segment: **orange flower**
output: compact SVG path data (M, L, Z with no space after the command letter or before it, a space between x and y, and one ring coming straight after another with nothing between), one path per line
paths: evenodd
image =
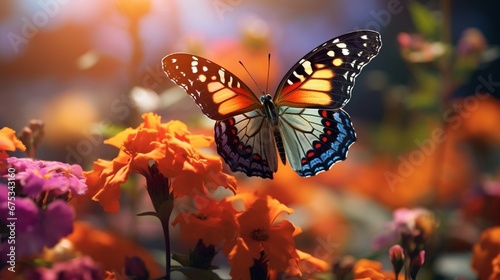
M17 149L22 150L20 151L25 151L26 149L25 145L16 137L15 132L13 129L7 127L3 127L0 131L0 158L6 158L10 156L5 152L8 151L14 151Z
M220 186L228 188L234 192L236 188L236 181L234 177L222 173L222 164L220 158L201 154L196 148L207 147L214 139L198 135L190 135L186 125L178 121L171 121L167 123L161 123L161 116L150 113L142 116L144 122L134 129L130 127L104 142L120 149L118 156L111 161L99 160L94 163L94 170L84 173L89 183L89 195L92 199L101 203L106 211L117 212L119 208L118 200L121 192L120 185L127 181L129 174L136 173L148 176L151 162L154 162L162 175L172 180L172 190L175 196L180 197L185 195L208 194L208 188L214 189Z
M356 263L353 269L354 276L353 279L358 280L395 280L394 273L390 272L384 272L382 269L382 264L378 262L366 259L359 259Z
M193 249L199 239L203 240L204 244L216 246L225 240L233 240L236 234L237 226L236 221L232 207L227 202L223 201L219 202L213 199L197 196L195 199L198 208L196 213L188 213L186 212L180 213L172 223L173 226L180 224L182 237L188 240Z
M289 265L286 271L286 275L292 277L300 277L300 279L306 279L308 275L318 272L322 272L326 271L330 269L330 265L326 262L311 255L305 252L299 250L295 250L299 258L294 258L290 260Z
M126 238L116 236L101 230L99 230L86 223L76 221L74 224L74 232L66 238L72 245L74 249L84 255L88 255L95 261L101 264L103 269L121 274L125 266L125 258L128 256L138 256L144 261L151 277L154 278L161 276L163 272L149 252L145 249L137 245Z
M485 144L498 145L500 142L500 130L498 130L498 123L496 122L500 117L500 101L484 93L478 93L462 100L456 101L453 105L453 107L458 109L457 115L452 118L453 122L449 125L457 127L457 133L462 135L463 137L471 139L481 139Z
M492 261L492 272L488 280L491 280L500 279L500 252Z
M500 227L494 227L486 230L482 232L479 242L474 245L473 250L473 255L471 263L472 268L476 271L479 279L499 279L493 276L500 273Z
M294 210L287 207L275 199L267 196L255 200L250 207L238 215L237 219L239 226L239 237L232 242L226 243L223 249L227 256L232 267L230 274L234 279L250 279L250 272L249 268L253 265L254 261L262 260L272 270L279 272L284 272L289 265L289 261L294 258L298 258L293 238L294 228L293 224L286 220L278 221L279 216L283 213L291 214Z
M128 175L124 176L119 172L126 163L122 163L118 160L110 161L99 159L94 162L94 169L89 172L84 172L84 176L86 177L86 182L88 186L88 191L86 195L79 200L81 201L90 197L95 201L100 202L106 212L118 212L120 207L119 202L121 191L120 185L125 182Z

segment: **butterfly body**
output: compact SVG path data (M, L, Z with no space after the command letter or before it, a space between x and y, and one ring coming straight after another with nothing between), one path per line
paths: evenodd
M349 115L341 108L349 101L355 78L361 70L378 52L381 46L380 34L374 31L364 30L345 34L330 40L314 49L295 64L282 79L274 96L265 93L259 98L237 77L222 67L202 57L183 53L176 53L166 56L163 60L163 69L170 78L190 94L204 114L216 121L214 128L217 151L233 171L240 171L250 176L258 176L271 179L277 170L279 156L283 165L287 162L300 176L307 177L329 169L335 162L345 159L350 145L357 139Z
M263 110L265 115L273 134L277 150L280 157L282 163L286 165L286 159L285 150L283 144L283 140L281 136L281 133L279 129L279 113L277 108L273 102L272 97L268 94L266 94L261 96L260 100L262 104Z

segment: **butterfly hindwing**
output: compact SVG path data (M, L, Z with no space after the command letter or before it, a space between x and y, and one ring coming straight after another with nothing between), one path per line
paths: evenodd
M297 62L288 72L281 81L274 99L276 106L284 105L294 107L302 108L335 109L341 108L351 99L351 92L356 77L367 63L378 54L382 44L379 32L367 30L361 30L345 34L324 43L314 49Z
M215 122L215 138L218 152L230 167L232 171L239 171L243 172L249 176L259 176L263 178L273 178L273 173L277 171L277 160L275 144L269 123L261 110L255 110L250 112L241 114L227 119Z
M280 130L284 143L286 155L293 170L303 177L313 176L320 172L328 170L336 161L345 160L350 145L356 141L356 135L349 116L343 109L335 110L310 109L287 107L280 107Z
M171 80L186 90L200 108L204 114L213 119L220 120L228 118L241 113L250 111L261 107L260 101L242 81L233 74L217 64L210 61L204 58L190 54L182 53L175 53L164 57L162 61L163 69Z

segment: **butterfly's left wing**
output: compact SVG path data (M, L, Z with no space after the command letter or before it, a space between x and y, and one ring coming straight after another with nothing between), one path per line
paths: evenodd
M214 120L220 120L228 118L244 112L248 112L261 107L260 101L244 83L236 76L221 66L207 59L195 55L184 53L173 53L163 58L162 63L163 69L170 79L184 89L194 100L205 115Z
M284 144L286 155L293 170L303 177L313 176L320 172L329 170L332 165L337 161L345 159L350 145L356 141L356 135L349 116L343 109L335 110L310 109L281 106L279 110L280 120L280 131Z
M274 101L277 106L287 106L301 108L334 109L342 108L350 99L356 76L361 72L362 68L378 54L382 44L380 34L370 30L361 30L345 34L326 42L314 49L295 64L282 79L277 89Z
M215 136L218 152L233 171L239 171L243 172L248 176L258 176L264 178L273 178L273 173L277 171L277 164L276 145L272 134L270 125L262 110L258 109L250 112L245 113L223 120L215 122Z

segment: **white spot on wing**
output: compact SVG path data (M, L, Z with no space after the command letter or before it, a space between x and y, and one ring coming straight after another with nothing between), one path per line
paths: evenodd
M368 39L368 37L365 33L365 35L360 36L361 39L366 40Z
M330 57L334 57L335 56L335 52L332 50L331 50L327 52L327 55Z
M299 78L301 82L305 80L304 76L299 74L295 71L294 70L293 75L298 78Z
M220 81L223 83L225 83L224 73L225 74L223 67L222 69L221 67L221 70L220 68L218 72L220 79Z
M301 64L304 68L304 72L305 70L306 74L311 75L313 71L312 67L311 66L311 62L306 60Z
M350 51L349 53L349 49L345 48L343 49L342 50L342 54L347 56L348 54L349 56Z
M339 43L335 45L339 48L345 48L348 46L344 43Z

